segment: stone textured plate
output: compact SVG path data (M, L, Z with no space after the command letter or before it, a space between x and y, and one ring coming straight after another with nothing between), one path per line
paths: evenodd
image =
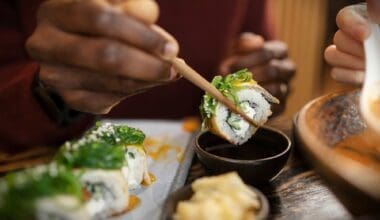
M360 133L365 130L366 126L360 115L358 103L360 93L357 90L352 92L336 93L320 97L310 102L302 108L294 122L295 126L296 144L325 180L328 185L347 208L354 214L361 215L363 214L376 213L380 211L380 172L370 168L361 163L355 161L332 150L333 145L347 137Z

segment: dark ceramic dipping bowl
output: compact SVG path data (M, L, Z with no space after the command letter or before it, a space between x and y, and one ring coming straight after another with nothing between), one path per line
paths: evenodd
M172 220L174 214L176 210L177 204L181 201L189 200L192 196L194 192L193 191L190 184L178 190L169 196L167 199L160 219L163 220ZM269 205L267 200L265 196L260 191L253 187L249 188L258 195L261 207L257 214L255 219L261 220L266 219L267 219L269 212Z
M208 173L213 174L219 174L231 171L237 171L241 178L247 183L256 185L268 182L274 179L281 171L285 165L289 157L291 146L291 141L285 134L278 130L264 125L263 127L259 128L255 135L243 145L239 146L233 145L221 138L209 132L203 132L199 133L195 141L195 151L200 161L203 165Z

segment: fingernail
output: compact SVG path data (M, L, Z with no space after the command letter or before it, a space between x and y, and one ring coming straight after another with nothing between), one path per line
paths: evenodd
M250 32L245 32L240 35L239 44L240 50L244 52L244 51L248 51L258 49L264 46L264 39L260 36Z
M287 84L282 83L280 86L280 91L282 94L286 94L288 92L288 88Z
M165 59L170 59L176 57L178 53L178 47L175 43L171 42L168 42L164 45L162 57Z
M369 27L367 23L361 23L353 27L352 31L353 33L353 34L357 39L358 40L363 41L369 37L370 33Z
M240 35L241 39L251 39L257 36L258 35L256 35L251 32L244 32Z
M365 74L363 71L356 71L356 73L354 75L354 81L355 83L360 85L361 84L364 82L364 78Z

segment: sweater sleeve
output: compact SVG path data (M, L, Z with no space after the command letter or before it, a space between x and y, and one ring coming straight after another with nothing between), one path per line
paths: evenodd
M38 145L56 145L68 139L73 138L79 135L93 123L93 116L84 116L68 126L62 127L48 117L44 110L32 93L32 86L35 75L38 73L38 63L31 61L26 55L24 47L26 36L21 24L15 5L10 1L1 1L0 4L0 125L0 151L18 151Z
M80 135L92 122L93 118L89 116L84 117L69 126L63 127L59 126L45 114L43 109L35 98L32 93L32 84L34 77L38 70L38 65L32 62L20 61L0 67L0 102L1 106L0 115L0 149L8 151L13 151L37 145L56 145L66 140Z
M243 26L241 31L244 32L254 32L254 33L262 35L265 39L272 39L274 36L274 29L272 19L270 12L268 8L269 2L268 0L250 0L247 9L246 13L245 22Z

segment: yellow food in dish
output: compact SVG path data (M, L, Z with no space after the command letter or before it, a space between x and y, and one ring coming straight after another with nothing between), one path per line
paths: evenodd
M194 220L192 219L203 220L215 219L222 220L242 220L255 219L256 214L260 209L261 206L258 195L247 186L240 178L236 172L233 172L212 177L205 177L197 180L191 185L194 193L191 199L187 201L183 201L178 203L174 219L179 220Z

